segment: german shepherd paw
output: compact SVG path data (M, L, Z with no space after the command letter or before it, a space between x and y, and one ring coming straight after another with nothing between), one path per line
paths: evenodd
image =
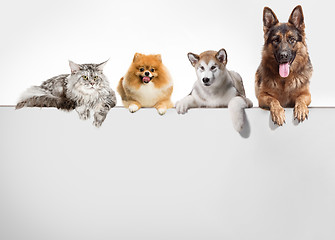
M270 113L271 111L272 120L274 123L280 126L282 126L285 122L285 111L281 106L277 106L279 107L271 108Z
M303 120L308 119L308 116L309 112L308 107L304 104L296 104L294 110L294 119L297 119L299 123L305 121Z

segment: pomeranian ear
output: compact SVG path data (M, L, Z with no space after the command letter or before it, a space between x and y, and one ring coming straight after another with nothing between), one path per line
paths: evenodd
M109 59L97 65L97 69L100 71L104 71L103 70L105 66L109 60Z
M69 60L69 65L71 69L71 74L73 74L77 73L80 69L80 65L73 62L74 61Z
M198 63L200 58L199 57L198 55L192 53L188 53L187 55L189 60L191 63L193 67Z
M162 62L162 59L161 54L154 55L154 57L160 62Z
M219 62L223 63L225 66L227 63L227 54L225 49L223 48L219 50L215 56Z
M134 63L138 58L139 57L143 55L144 54L136 53L135 54L133 60Z

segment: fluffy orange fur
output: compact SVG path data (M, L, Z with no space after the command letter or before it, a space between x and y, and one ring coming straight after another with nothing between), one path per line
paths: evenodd
M120 79L117 90L121 97L124 106L132 112L138 111L141 107L155 107L161 115L165 114L166 110L173 107L173 104L170 99L173 91L173 84L170 75L162 62L161 55L147 55L136 53L134 56L133 61L126 75ZM142 79L148 71L153 79L148 83L143 82Z

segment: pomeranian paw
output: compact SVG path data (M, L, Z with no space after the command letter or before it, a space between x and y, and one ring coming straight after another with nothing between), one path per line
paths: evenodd
M165 108L158 108L157 110L160 115L164 115L167 111L167 109Z
M187 104L186 104L181 101L180 101L176 103L176 110L178 114L183 114L187 113L188 109L188 108Z
M129 110L132 114L133 113L139 110L139 108L136 104L132 104L129 106Z

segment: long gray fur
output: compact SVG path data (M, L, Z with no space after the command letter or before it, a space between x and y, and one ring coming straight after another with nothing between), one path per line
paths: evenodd
M107 61L99 64L77 64L71 61L70 62L71 74L63 74L49 79L45 81L39 86L34 86L26 90L22 95L16 106L16 110L25 107L54 107L62 110L69 111L76 109L80 118L85 120L90 117L90 112L94 111L94 120L93 124L99 128L105 119L110 109L116 105L116 99L115 92L111 89L107 78L103 73L103 68Z

